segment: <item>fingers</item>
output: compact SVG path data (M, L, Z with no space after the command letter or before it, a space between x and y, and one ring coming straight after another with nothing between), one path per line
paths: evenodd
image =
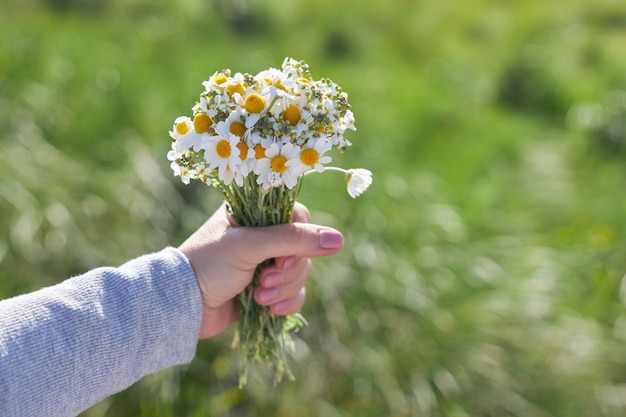
M311 273L312 265L309 258L302 258L292 255L276 257L274 264L267 267L260 274L260 286L255 293L255 298L260 304L269 305L271 310L274 314L285 315L296 313L301 309L305 301L305 283ZM310 223L310 214L306 206L296 202L292 215L292 222Z
M311 272L312 266L311 260L307 258L289 258L294 260L292 265L285 269L281 269L275 264L264 268L259 278L260 285L255 291L255 298L258 303L263 305L270 306L272 311L277 314L291 314L297 312L302 307L305 297L304 286Z
M261 302L263 295L256 295L259 294L271 293L272 299L278 299L280 293L275 288L266 290L257 289L255 293L255 298L259 304L269 306L272 312L279 315L287 315L297 313L303 307L305 300L305 287L300 287L294 295L276 302Z
M303 223L292 223L265 227L247 228L243 227L229 229L227 233L241 260L245 260L260 263L266 259L290 256L311 257L331 255L339 251L343 245L344 241L343 235L337 230L327 227Z
M295 296L283 301L271 305L270 307L271 311L275 314L282 315L287 315L296 313L300 311L305 301L305 296L306 290L303 286L298 292Z
M214 215L215 220L227 225L226 236L227 240L236 247L239 257L258 263L271 258L278 259L282 257L295 256L309 257L330 255L339 251L343 245L344 241L342 234L333 228L310 224L310 212L303 204L296 202L292 214L292 223L274 226L260 227L239 227L234 220L228 213L224 204Z
M275 258L274 262L277 267L282 270L282 269L286 269L290 268L297 262L298 258L294 256L283 256L285 257L281 257Z

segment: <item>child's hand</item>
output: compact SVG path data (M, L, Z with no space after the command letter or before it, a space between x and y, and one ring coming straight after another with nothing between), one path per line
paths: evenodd
M274 258L275 262L261 270L260 287L255 290L255 300L261 304L269 306L274 313L284 315L298 312L304 303L305 293L304 286L311 272L311 257L331 255L339 251L343 245L343 236L335 229L308 223L310 216L305 206L296 203L293 214L293 223L266 227L237 227L223 204L205 224L183 243L179 249L189 260L196 274L201 292L203 303L203 315L199 339L209 338L222 332L237 320L238 312L236 297L251 281L257 265L267 259Z

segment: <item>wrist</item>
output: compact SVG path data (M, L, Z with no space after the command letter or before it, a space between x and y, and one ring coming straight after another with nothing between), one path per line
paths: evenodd
M238 315L238 310L236 302L229 302L217 308L203 306L203 308L200 329L198 339L202 340L214 337L226 331L232 324L236 322Z

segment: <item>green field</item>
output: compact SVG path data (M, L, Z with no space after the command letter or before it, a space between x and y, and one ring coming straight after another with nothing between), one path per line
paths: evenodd
M346 248L337 256L316 260L303 313L310 324L299 335L291 366L297 379L272 388L270 374L257 367L246 389L237 389L237 352L230 348L232 332L200 344L193 364L152 375L85 412L83 417L110 416L494 416L626 416L626 148L626 9L622 0L433 1L299 0L128 0L4 0L0 10L0 298L40 288L100 265L116 265L143 253L178 244L220 204L220 193L201 184L182 185L171 174L166 154L170 147L169 129L177 115L188 115L208 76L223 68L252 73L280 64L285 56L307 60L315 78L329 77L349 92L358 130L348 135L354 146L333 160L338 166L369 168L374 174L374 185L360 198L351 200L340 177L333 173L307 177L300 198L311 210L314 222L338 227L346 236Z

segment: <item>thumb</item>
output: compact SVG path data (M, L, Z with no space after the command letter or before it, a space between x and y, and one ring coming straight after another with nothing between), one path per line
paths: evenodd
M343 247L344 241L343 235L335 229L313 224L298 222L273 226L259 227L237 227L229 229L229 234L232 234L233 242L237 248L237 252L242 260L258 264L267 259L288 256L309 257L326 256L336 253Z

